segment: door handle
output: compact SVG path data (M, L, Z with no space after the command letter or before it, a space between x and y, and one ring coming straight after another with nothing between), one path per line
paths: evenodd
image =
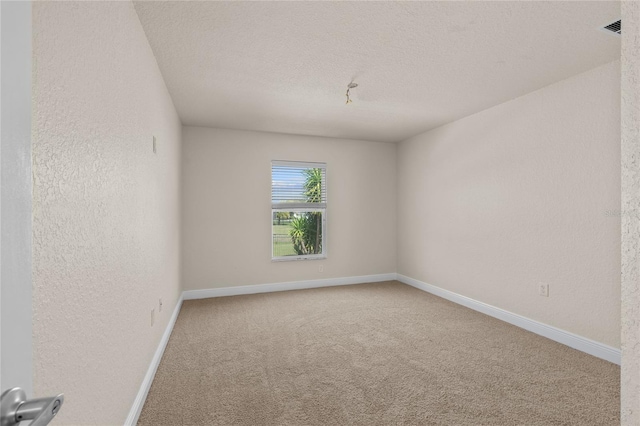
M55 416L64 402L64 398L63 393L53 397L42 398L27 400L25 392L20 388L14 388L8 390L3 393L0 399L0 426L14 426L18 425L23 421L32 421L31 426L46 426Z

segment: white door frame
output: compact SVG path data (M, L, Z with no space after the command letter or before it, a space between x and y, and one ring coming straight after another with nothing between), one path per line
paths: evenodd
M0 381L0 392L13 387L20 387L24 389L28 397L33 397L32 304L32 199L31 142L32 20L30 1L4 1L0 1L0 143Z

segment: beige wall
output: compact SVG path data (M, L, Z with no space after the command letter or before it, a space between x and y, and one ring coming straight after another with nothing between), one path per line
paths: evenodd
M131 2L33 2L34 59L33 102L33 164L34 168L33 221L34 346L35 391L38 396L64 392L66 401L55 423L60 425L123 424L179 297L179 180L181 125ZM152 134L158 138L158 155L152 153ZM156 325L150 326L151 309L156 308ZM164 310L158 313L158 298L164 298Z
M620 62L613 62L400 143L398 150L398 273L417 279L614 347L620 345ZM538 296L538 283L550 284L550 298Z
M638 160L640 156L640 3L633 1L622 1L622 17L625 29L622 36L622 173L622 198L621 202L622 220L622 328L621 401L621 424L625 426L635 426L640 424L640 329L638 325L640 321L640 164Z
M395 144L384 143L193 127L184 127L183 132L183 229L183 283L186 290L355 276L395 272L396 247L395 214ZM271 262L271 160L326 162L328 199L327 218L327 260ZM325 272L318 272L321 264Z

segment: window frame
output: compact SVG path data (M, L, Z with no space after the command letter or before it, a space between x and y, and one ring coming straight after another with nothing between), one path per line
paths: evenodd
M271 160L271 186L272 190L271 213L271 261L275 262L307 260L322 260L327 258L327 240L326 236L328 203L327 200L327 164L318 162L291 161ZM274 256L274 214L282 211L298 213L319 212L321 213L322 252L317 254L278 256ZM273 203L273 166L287 167L308 168L317 168L324 169L324 190L325 198L324 207L314 205L317 203L309 203L312 207L305 207L298 203Z

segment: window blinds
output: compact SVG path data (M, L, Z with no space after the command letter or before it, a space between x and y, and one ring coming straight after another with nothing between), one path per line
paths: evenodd
M326 208L326 163L320 163L292 162L283 161L272 161L272 209L322 209Z

